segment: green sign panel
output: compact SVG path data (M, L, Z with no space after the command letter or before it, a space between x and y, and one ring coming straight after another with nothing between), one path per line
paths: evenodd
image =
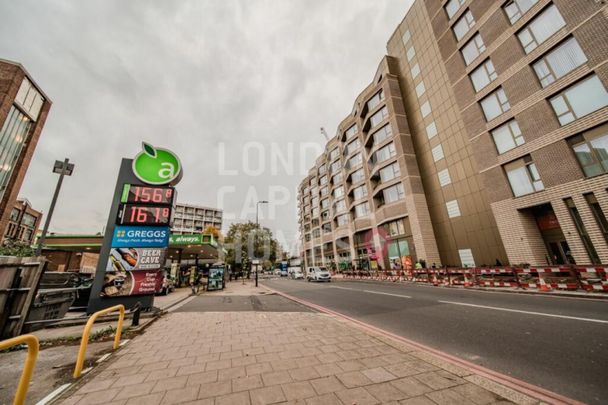
M181 235L170 235L169 244L172 245L203 245L203 234Z
M176 154L166 149L160 148L156 148L151 145L144 142L142 145L142 151L134 158L132 166L133 172L138 179L147 184L156 185L160 185L169 184L174 185L178 183L182 175L182 170L181 163Z

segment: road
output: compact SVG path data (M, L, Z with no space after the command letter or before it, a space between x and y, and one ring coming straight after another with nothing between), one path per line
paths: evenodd
M605 380L608 369L608 301L468 290L404 284L346 281L319 284L285 279L263 280L264 285L327 308L463 359L587 403L605 403L608 399L608 385Z

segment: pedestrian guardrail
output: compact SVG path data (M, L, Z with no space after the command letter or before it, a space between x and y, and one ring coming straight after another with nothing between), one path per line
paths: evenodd
M120 304L93 313L87 322L84 328L80 346L73 375L74 378L79 378L82 372L90 333L92 327L95 321L98 317L112 312L119 311L119 316L113 347L115 351L120 345L120 340L125 313L125 309L124 305Z
M21 344L27 344L28 348L27 356L15 395L13 403L15 405L20 405L25 404L25 401L31 378L35 367L39 349L39 342L37 337L31 334L27 334L8 339L0 342L0 350L4 350Z

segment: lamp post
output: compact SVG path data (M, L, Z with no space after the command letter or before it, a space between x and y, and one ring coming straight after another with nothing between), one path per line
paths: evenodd
M62 184L63 180L66 175L71 176L73 172L74 168L74 164L69 162L69 158L65 158L63 162L59 160L55 161L53 169L53 173L57 173L60 174L49 209L45 222L43 230L38 242L36 250L36 255L40 256L46 237L52 216L58 197Z
M257 238L259 227L259 205L262 204L268 204L268 200L261 200L263 201L258 201L256 204L256 225L254 245L254 256L255 254L255 249L257 245ZM258 274L259 258L258 260L256 256L256 259L258 263L256 263L255 278L255 286L258 287Z

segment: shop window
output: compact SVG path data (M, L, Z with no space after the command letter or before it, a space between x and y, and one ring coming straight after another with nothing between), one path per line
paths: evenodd
M602 174L608 172L608 126L604 126L597 129L579 135L569 140L571 146L579 163L581 166L586 177L590 177Z
M476 92L478 92L484 88L493 81L496 80L497 76L494 66L491 60L489 59L481 65L471 73L470 77Z
M510 105L508 101L507 97L503 89L500 88L495 91L482 100L480 103L487 121L491 121L493 119L510 110Z
M608 243L608 221L598 201L593 193L585 194L585 198L602 233L604 238Z
M468 67L478 56L486 50L486 47L480 34L478 32L461 50L465 63Z
M599 264L600 260L598 255L593 245L586 229L585 225L575 204L572 198L565 198L564 201L573 220L577 229L577 231L581 239L589 257L594 264Z
M518 146L523 145L525 141L517 122L515 118L491 131L491 134L499 154L504 153Z
M517 35L526 53L529 53L549 38L566 25L564 19L555 5L551 5L531 21L525 28L520 31Z
M509 0L504 7L504 9L508 17L511 24L513 24L517 21L532 7L540 0Z
M504 166L509 182L513 192L516 197L544 190L544 185L541 179L538 171L535 165L531 160L530 156L526 156L526 157L519 159Z
M558 95L550 99L551 104L562 126L602 108L608 105L608 93L598 76L594 74L588 78L568 88Z
M569 39L537 61L533 66L542 86L545 87L567 74L576 68L587 62L587 57L574 37Z

